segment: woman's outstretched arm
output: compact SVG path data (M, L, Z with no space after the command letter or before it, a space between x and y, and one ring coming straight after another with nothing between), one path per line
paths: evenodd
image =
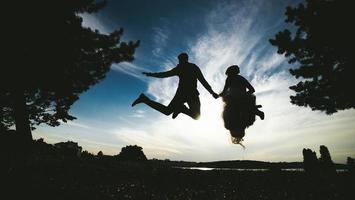
M255 91L254 87L252 86L248 80L243 77L243 78L245 81L246 88L248 89L248 93L251 94L253 94Z

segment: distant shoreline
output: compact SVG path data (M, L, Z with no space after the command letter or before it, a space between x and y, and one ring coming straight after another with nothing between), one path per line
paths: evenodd
M271 169L263 168L242 168L218 168L200 167L172 167L174 168L191 170L195 170L208 171L214 170L231 171L255 171L262 172L270 170ZM282 168L279 170L283 171L290 172L302 172L306 171L302 168ZM337 173L348 172L348 169L336 169L336 171Z
M200 168L223 169L232 169L234 170L239 169L243 170L247 169L251 170L270 169L287 169L289 171L296 171L304 168L303 162L267 162L263 161L241 160L224 161L206 162L195 162L179 161L161 160L153 159L148 161L150 162L165 165L178 168ZM335 168L339 171L348 169L348 166L345 164L338 164L334 163Z

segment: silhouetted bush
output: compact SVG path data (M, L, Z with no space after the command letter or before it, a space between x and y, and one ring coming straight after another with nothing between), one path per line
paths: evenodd
M78 143L70 141L66 141L68 142L62 142L54 144L55 147L57 148L59 153L63 156L78 157L80 157L82 152L82 147L78 145Z
M348 169L350 173L355 174L355 160L352 158L351 157L347 157L347 163Z
M104 155L102 151L100 151L97 153L97 157L100 157L98 158L103 157L103 155Z
M94 159L94 155L93 154L88 152L89 151L84 150L81 154L81 158L85 160L89 160Z
M336 172L335 167L330 155L329 151L327 147L323 145L321 145L320 148L320 153L321 155L319 159L319 166L323 173L325 174L329 174L334 173Z
M317 159L317 156L315 152L310 149L303 149L303 157L304 161L303 162L304 166L304 170L308 173L312 174L317 175L327 176L335 173L336 172L334 163L333 162L330 155L329 151L327 147L321 144L320 149L320 153L321 155L319 159Z
M147 159L144 153L143 152L142 147L140 147L136 145L129 145L127 146L122 148L120 153L117 156L119 160L126 161L146 161Z
M315 152L310 149L303 149L303 158L304 170L309 173L313 173L317 171L318 167L318 162L317 157Z

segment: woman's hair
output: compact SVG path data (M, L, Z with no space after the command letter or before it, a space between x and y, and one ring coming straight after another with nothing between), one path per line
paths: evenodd
M240 72L239 66L237 65L233 65L229 67L228 67L225 73L228 77L230 75L233 74L239 74Z

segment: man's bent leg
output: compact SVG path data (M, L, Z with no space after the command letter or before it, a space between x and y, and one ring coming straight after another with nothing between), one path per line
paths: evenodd
M183 101L179 106L175 106L173 110L173 113L172 118L174 119L182 112L186 112L188 111L185 111L189 109L184 105Z
M153 101L147 97L147 96L142 93L132 104L132 106L135 106L136 104L143 103L147 104L147 105L156 110L166 115L170 115L172 112L171 108L163 105L157 102Z
M147 99L145 99L144 103L151 107L152 108L166 115L170 115L173 111L170 106L166 106L157 102L156 102L152 100L147 97Z
M170 103L168 107L170 107L170 108L173 112L172 118L175 119L179 114L180 113L181 113L183 109L187 109L185 105L184 104L185 102L184 97L179 96L181 95L176 94L173 99Z
M189 110L185 105L181 112L187 115L196 120L199 119L200 115L200 105L201 107L200 101L198 96L194 96L196 97L191 97L187 102L189 106Z

